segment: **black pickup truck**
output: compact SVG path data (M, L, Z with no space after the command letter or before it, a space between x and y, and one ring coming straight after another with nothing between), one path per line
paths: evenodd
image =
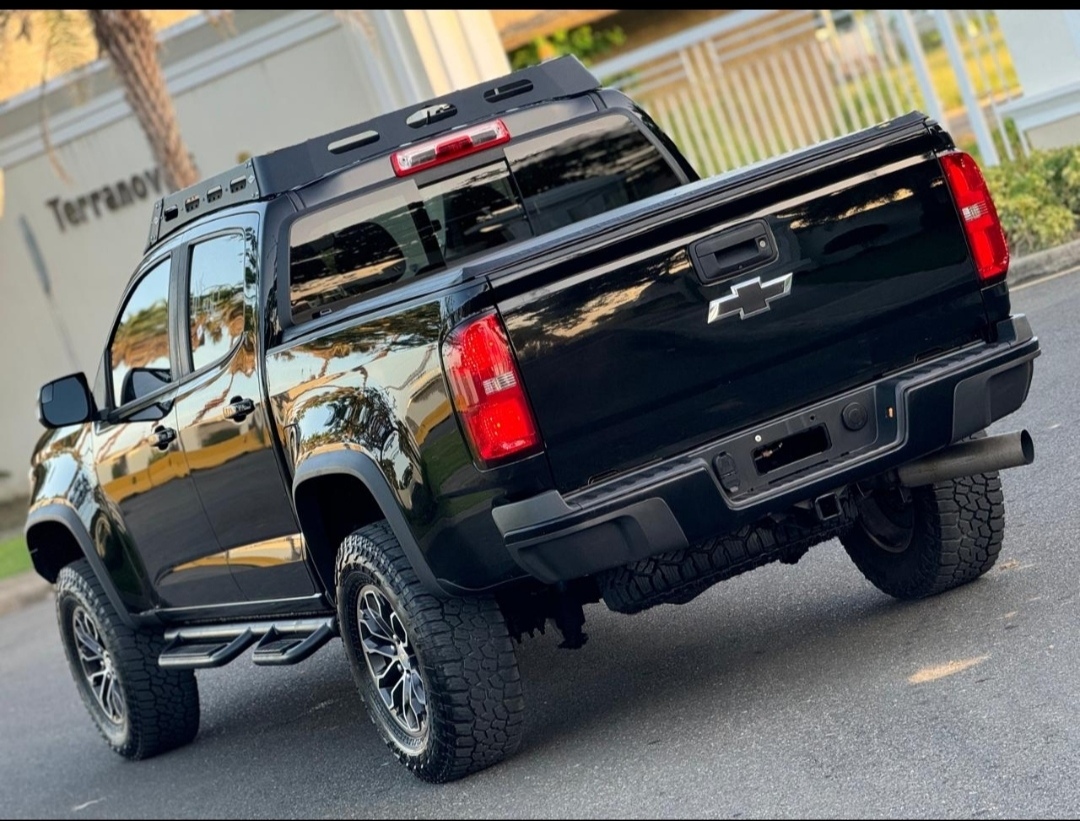
M562 58L252 160L155 203L146 253L119 303L93 388L81 373L44 385L38 409L47 431L33 453L27 540L36 571L56 585L60 634L79 692L108 743L123 756L141 759L193 740L200 720L195 670L223 665L247 652L258 665L296 664L339 635L369 714L396 757L427 781L452 780L501 760L520 744L525 703L513 643L553 623L569 649L585 643L583 605L597 601L625 613L692 599L717 581L773 561L794 563L814 544L838 536L861 573L890 596L916 600L971 581L994 565L1003 540L1003 495L996 471L1033 461L1027 432L988 437L983 430L1025 401L1039 345L1023 315L1010 315L1007 246L981 172L938 125L917 113L718 177L700 180L663 131L623 93L602 87L574 58Z

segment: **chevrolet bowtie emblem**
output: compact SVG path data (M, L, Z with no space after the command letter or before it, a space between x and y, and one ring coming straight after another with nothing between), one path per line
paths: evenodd
M740 319L746 319L770 310L770 302L786 296L790 293L793 273L788 274L763 283L759 277L735 284L728 295L709 302L708 324L737 314Z

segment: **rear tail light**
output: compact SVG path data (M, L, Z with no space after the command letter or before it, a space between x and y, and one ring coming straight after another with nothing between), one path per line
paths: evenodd
M487 466L513 458L519 458L538 452L542 447L537 427L528 403L506 334L496 313L488 313L453 330L443 345L442 354L454 402L475 454Z
M390 157L396 175L401 177L508 142L511 134L501 119L487 123L456 131L444 136L396 152Z
M1009 263L1009 250L994 203L983 176L974 159L965 152L955 152L940 156L949 189L960 214L971 253L980 281L985 285L998 281L1006 275Z

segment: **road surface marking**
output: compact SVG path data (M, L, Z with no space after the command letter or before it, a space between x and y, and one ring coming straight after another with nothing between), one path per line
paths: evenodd
M1010 286L1010 292L1018 291L1030 287L1057 279L1075 273L1080 272L1080 265L1073 268L1050 275L1037 278L1031 281L1025 282L1014 286Z
M957 673L979 664L988 659L989 655L985 655L958 661L950 661L943 664L924 667L908 678L910 684L919 684L937 680Z

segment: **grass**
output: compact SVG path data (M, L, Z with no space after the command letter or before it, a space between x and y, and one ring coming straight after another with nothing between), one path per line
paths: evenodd
M970 48L965 49L965 61L971 78L981 96L985 96L984 76L998 94L1006 90L1014 94L1019 92L1020 84L1007 47L999 31L995 30L991 41L993 49L1000 63L1004 77L1005 87L1001 89L997 69L989 50L984 50L977 59ZM947 52L943 46L927 52L927 60L932 82L946 111L963 108L963 100L959 85ZM977 69L981 63L982 73Z
M873 124L887 117L891 109L887 86L894 88L902 109L911 104L899 88L916 89L916 98L921 97L912 63L906 59L902 65L881 67L868 73L845 81L837 87L836 98L840 106L841 132L856 131L861 124ZM975 31L968 32L982 44L977 50L975 41L958 34L966 65L980 99L984 101L989 97L989 83L999 104L1007 94L1014 96L1020 91L1019 81L1008 48L996 19L991 17L985 35ZM931 80L957 141L975 142L964 115L965 110L959 84L946 50L939 35L934 43L923 43ZM716 129L707 113L708 105L690 92L687 105L672 97L665 108L678 110L687 124L704 123L706 145L697 147L697 137L676 126L673 136L703 174L707 170L702 154L711 153L717 167L727 167L731 165L710 142L710 133ZM766 158L774 153L767 147L771 141L779 145L781 153L795 147L786 143L781 132L766 133L774 127L758 105L751 104L761 139L754 140L742 113L735 116L734 133L742 133L749 146L739 146L740 161L734 167ZM826 117L824 137L832 136L835 125L832 117ZM996 127L993 131L995 141L1000 140ZM647 97L642 102L648 110L650 101ZM997 62L1001 65L1003 77L999 77ZM743 155L746 150L751 155L748 161ZM671 113L664 120L671 125Z
M984 101L992 95L997 103L1020 92L1019 80L1007 45L996 19L991 17L988 29L982 32L975 28L969 28L970 39L958 35L964 62L979 99ZM844 104L844 115L853 131L852 114L858 114L863 121L873 123L880 119L885 109L886 85L898 91L901 85L909 89L917 88L914 68L909 59L903 65L884 67L848 81L844 87L843 98L852 100L851 105ZM958 80L946 49L938 34L934 43L923 42L931 82L947 118L962 118L966 111ZM870 112L864 111L867 96L873 101ZM954 139L962 136L954 133Z
M990 52L984 49L977 58L971 46L965 43L964 51L965 63L981 100L989 95L983 81L990 83L999 101L1005 93L1014 95L1020 91L1019 81L1008 49L996 26L991 35L991 47L1001 63L1005 88L1000 87L998 72ZM946 50L941 44L925 52L932 84L947 115L958 116L964 111L964 104L958 80ZM917 87L914 70L910 62L902 66L888 68L848 83L847 88L856 108L862 109L860 94L867 93L879 103L884 97L883 88L886 81L895 87L900 83L899 73L906 75L903 83L907 88ZM875 115L863 115L868 118L873 121Z
M31 561L24 538L20 535L0 542L0 579L9 577L30 570L32 566Z

